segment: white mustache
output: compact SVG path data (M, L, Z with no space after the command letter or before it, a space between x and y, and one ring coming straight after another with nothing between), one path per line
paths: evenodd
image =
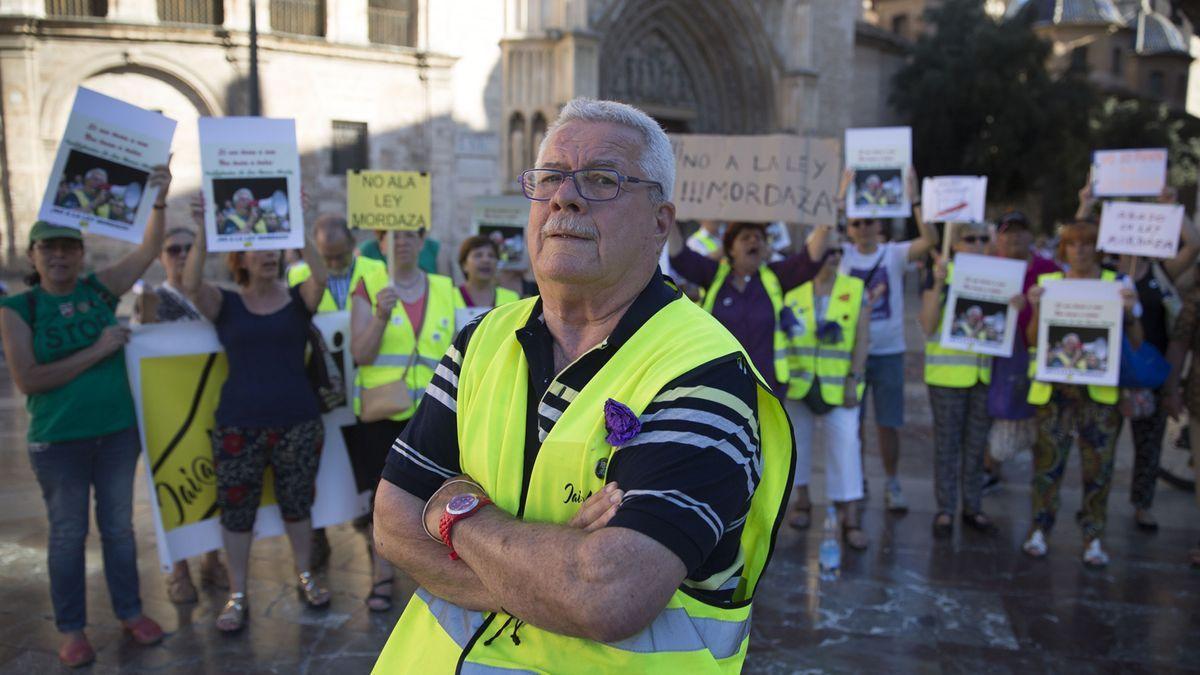
M540 232L542 239L558 235L565 235L590 239L598 239L598 229L592 224L585 221L581 218L573 216L563 216L553 215L542 226Z

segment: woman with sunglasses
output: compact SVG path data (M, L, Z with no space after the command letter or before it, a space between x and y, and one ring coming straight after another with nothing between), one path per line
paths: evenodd
M986 534L995 534L996 526L982 511L983 468L991 419L988 413L988 388L991 372L991 358L971 352L944 348L940 344L943 314L949 286L953 281L953 263L934 253L934 264L926 278L919 320L927 339L924 372L934 424L934 486L938 511L932 526L936 538L952 535L954 515L959 505L959 483L962 485L962 519L965 525ZM985 255L992 240L984 223L964 223L953 225L951 250L957 254ZM974 333L985 329L986 321L981 307L971 306L962 321L962 331ZM1025 305L1023 296L1017 295L1010 301L1019 312Z
M155 166L146 184L159 190L140 245L110 267L85 275L84 241L79 230L38 221L31 229L28 256L35 270L28 279L31 290L0 300L0 335L13 382L27 398L29 457L43 494L49 516L48 572L56 625L63 636L58 658L72 668L94 661L95 653L86 635L86 577L85 552L89 521L89 502L94 491L96 521L101 533L105 574L114 613L136 642L145 645L157 643L164 636L161 627L142 613L132 519L134 474L141 448L123 351L130 334L115 318L119 301L159 254L163 237L165 201L172 176L166 166Z

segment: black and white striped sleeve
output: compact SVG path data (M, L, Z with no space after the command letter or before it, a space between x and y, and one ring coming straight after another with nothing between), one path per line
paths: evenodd
M394 443L388 455L381 478L426 501L447 478L461 474L457 433L457 398L459 373L468 343L478 323L477 319L463 328L440 361L415 413Z
M756 383L740 360L726 360L700 367L664 388L643 412L641 433L615 453L608 475L625 493L625 498L609 526L630 528L658 541L682 559L691 577L712 566L710 557L725 557L724 552L736 553L736 541L748 511L750 499L760 480L762 464L757 421Z

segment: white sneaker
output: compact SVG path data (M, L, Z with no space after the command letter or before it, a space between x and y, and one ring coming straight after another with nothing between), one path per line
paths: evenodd
M887 485L884 496L886 509L893 512L906 512L909 507L898 482L892 481Z
M1040 529L1035 529L1022 546L1022 550L1028 555L1035 558L1042 558L1046 556L1048 551L1048 546L1043 533Z
M1083 554L1082 561L1086 566L1096 568L1102 568L1108 565L1109 561L1109 557L1102 549L1099 538L1091 540Z

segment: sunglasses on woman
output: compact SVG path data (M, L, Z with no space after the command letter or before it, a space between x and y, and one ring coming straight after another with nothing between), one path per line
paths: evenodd
M186 244L182 245L178 244L170 245L165 248L166 253L171 256L176 256L185 255L190 252L192 247L191 244Z
M960 239L965 243L972 245L978 244L986 244L990 242L990 236L986 235L965 235Z

